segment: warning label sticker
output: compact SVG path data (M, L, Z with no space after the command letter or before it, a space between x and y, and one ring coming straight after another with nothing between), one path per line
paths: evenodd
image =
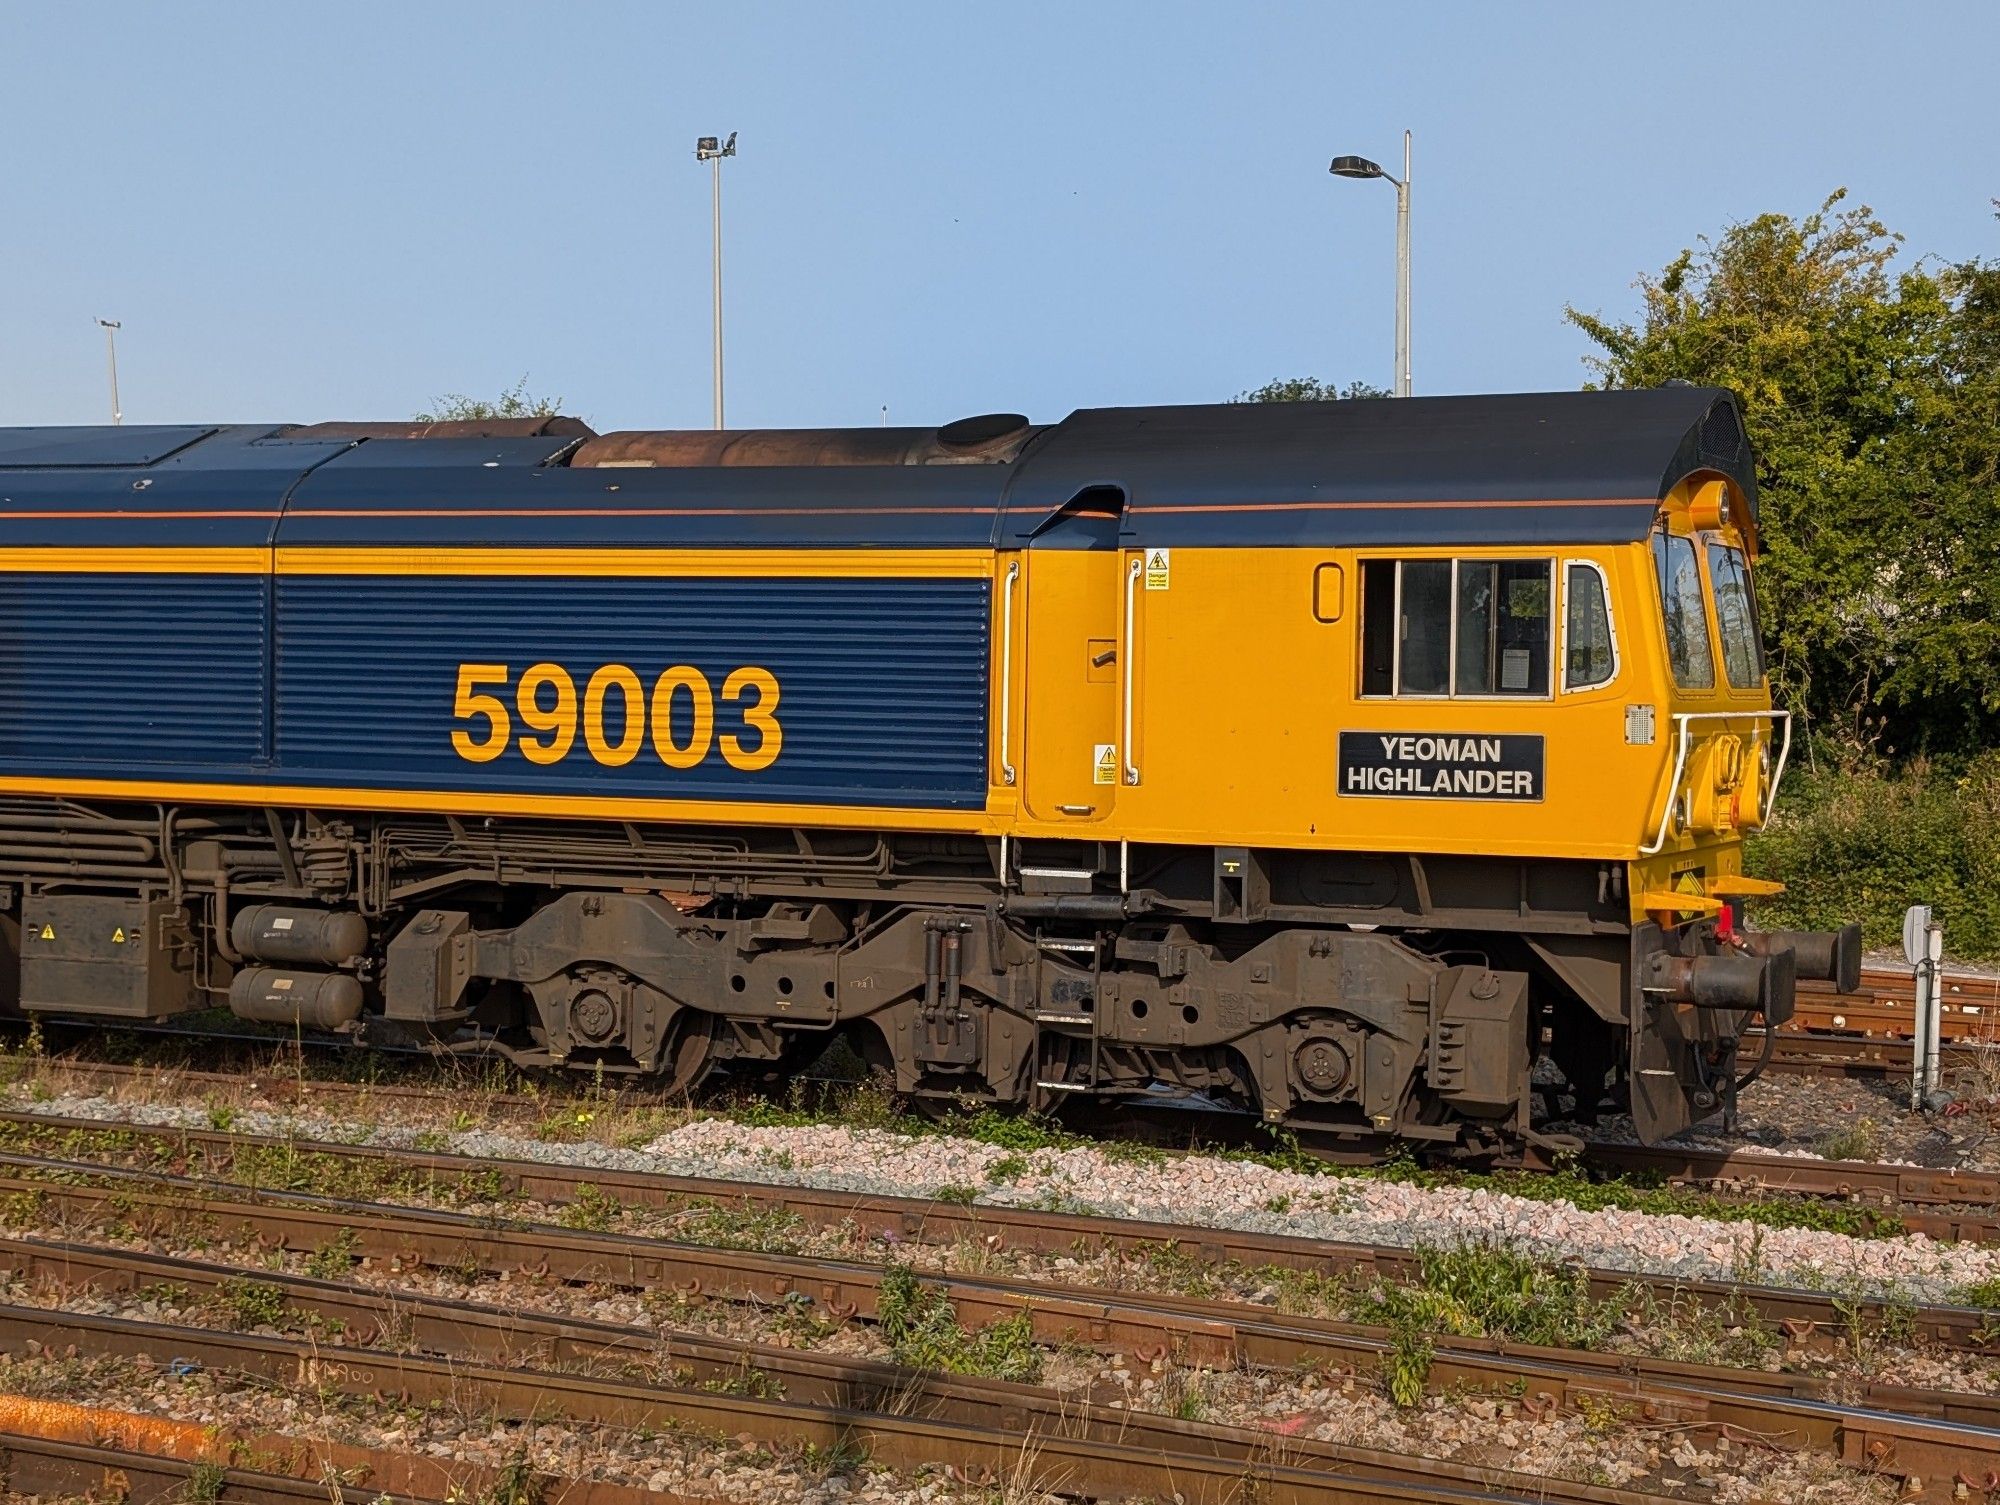
M1145 588L1149 591L1164 591L1170 588L1170 548L1155 548L1145 551Z
M1093 783L1099 785L1109 785L1115 783L1117 769L1116 744L1096 744L1094 749L1093 768Z
M52 924L45 923L39 933L39 939L44 940L51 940L55 939L55 933Z
M115 929L112 938L112 944L123 944L126 939L126 931L121 927Z

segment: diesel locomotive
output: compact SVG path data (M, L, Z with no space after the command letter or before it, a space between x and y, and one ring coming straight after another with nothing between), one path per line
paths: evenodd
M1537 1080L1573 1097L1577 1116L1627 1108L1649 1142L1732 1104L1746 1025L1783 1022L1801 976L1855 986L1859 936L1746 929L1744 902L1776 887L1743 872L1743 839L1769 819L1792 737L1769 695L1751 577L1759 536L1753 460L1730 393L1675 385L1648 391L1084 410L1048 427L1000 414L930 428L594 433L580 422L0 428L0 1003L33 1014L138 1021L227 1007L241 1018L693 1088L718 1072L795 1072L840 1036L909 1098L941 1107L1197 1099L1364 1151L1406 1142L1465 1156L1515 1152L1537 1138Z

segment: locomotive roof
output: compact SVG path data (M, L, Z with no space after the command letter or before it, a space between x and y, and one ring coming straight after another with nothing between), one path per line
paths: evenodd
M125 544L270 542L321 544L740 546L1015 546L1034 537L1081 496L1098 512L1121 507L1128 541L1163 546L1613 543L1644 537L1661 498L1683 479L1704 473L1729 478L1756 516L1754 467L1735 398L1722 389L1675 385L1658 389L1320 402L1083 409L1044 429L1004 414L933 428L593 434L574 418L457 424L153 426L0 429L0 511L11 543L92 544L115 517Z

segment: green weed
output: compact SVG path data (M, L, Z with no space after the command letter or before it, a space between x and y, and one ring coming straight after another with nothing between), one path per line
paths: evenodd
M563 1227L581 1231L608 1231L624 1213L623 1204L614 1196L589 1183L579 1183L572 1200L561 1208L556 1221Z
M955 1309L941 1288L921 1281L908 1266L892 1264L884 1269L878 1294L877 1320L897 1362L910 1367L1030 1383L1040 1379L1043 1355L1033 1341L1032 1316L1024 1310L971 1333L957 1322Z
M272 1284L243 1278L230 1278L217 1287L217 1296L228 1318L238 1330L247 1330L261 1327L284 1328L293 1316L281 1287Z
M358 1256L359 1240L353 1228L344 1228L336 1236L311 1254L305 1262L305 1269L308 1274L320 1279L335 1280L345 1279L351 1272Z

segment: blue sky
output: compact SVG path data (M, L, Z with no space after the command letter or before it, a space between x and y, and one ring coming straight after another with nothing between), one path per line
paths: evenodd
M126 421L403 418L446 390L492 395L521 377L603 428L705 426L709 421L709 196L694 137L739 130L741 155L724 168L730 423L734 425L915 423L1004 408L1051 420L1080 405L1216 400L1280 374L1389 382L1392 354L1393 191L1327 176L1335 152L1394 158L1414 129L1414 374L1418 394L1576 386L1585 342L1561 320L1564 302L1613 313L1634 309L1633 280L1700 234L1768 209L1802 213L1842 185L1905 233L1912 255L1998 255L2000 7L1983 4L1123 4L130 4L1 1L0 423L102 422L107 406L98 313L118 319Z

